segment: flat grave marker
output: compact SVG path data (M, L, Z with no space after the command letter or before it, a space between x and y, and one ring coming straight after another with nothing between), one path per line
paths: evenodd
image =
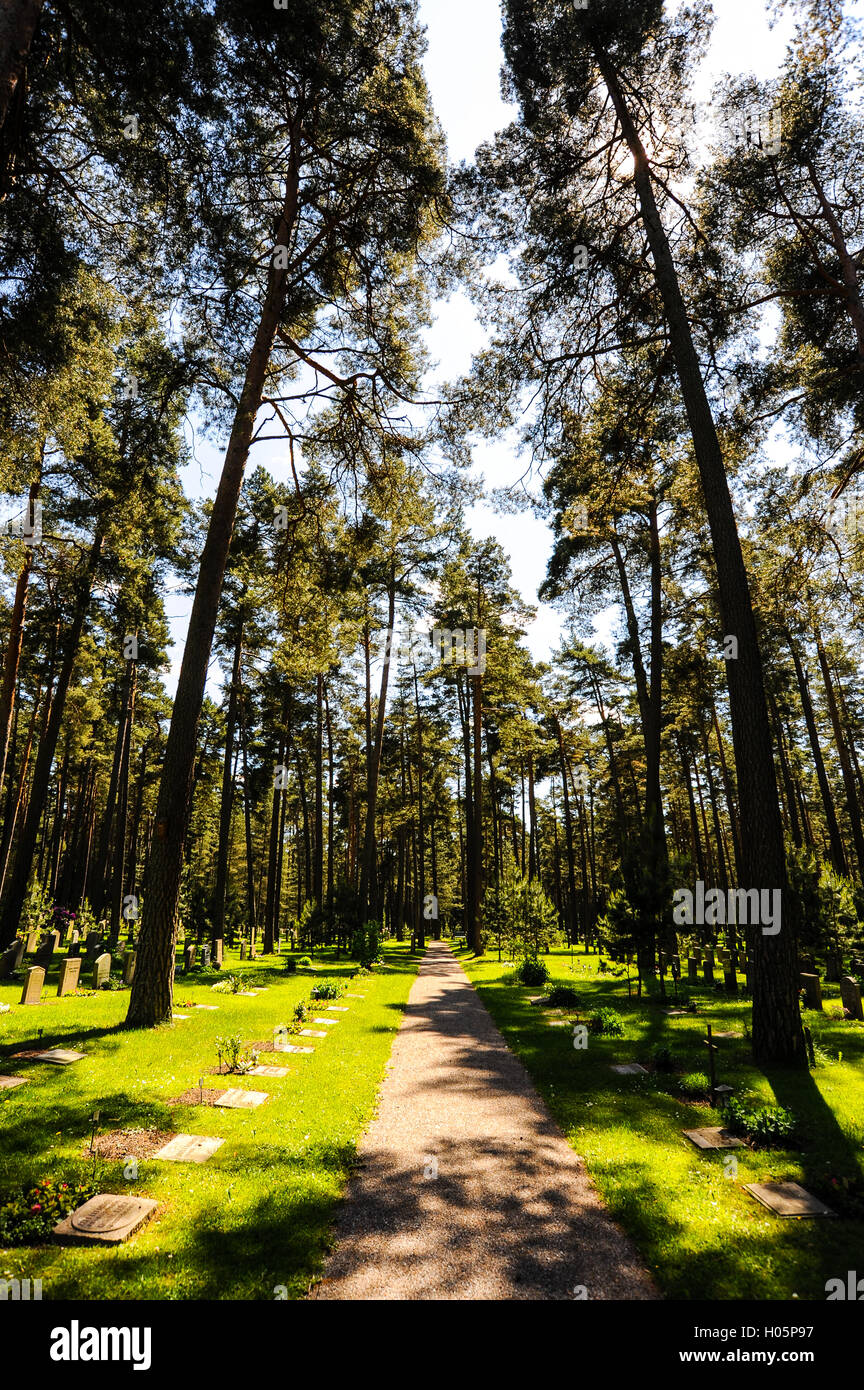
M316 1017L311 1021L316 1024L321 1024L329 1026L337 1026L340 1020L334 1020L324 1017Z
M708 1149L715 1150L745 1147L742 1140L730 1134L721 1127L707 1127L699 1129L681 1131L685 1136L700 1149Z
M326 1038L328 1032L319 1030L301 1029L299 1032L299 1036L307 1037Z
M35 1052L15 1055L25 1055L37 1060L45 1061L57 1065L69 1065L84 1058L84 1053L72 1050L60 1048L54 1048Z
M780 1217L804 1217L834 1215L831 1209L795 1182L747 1183L744 1188L761 1203Z
M172 1020L187 1020L191 1016L187 1014L172 1013Z
M0 1090L9 1090L14 1089L22 1085L27 1084L28 1078L0 1075Z
M52 1234L55 1239L68 1243L120 1244L141 1228L153 1215L157 1208L157 1202L151 1199L139 1198L113 1194L100 1194L90 1199L54 1227Z
M350 998L361 1000L365 999L367 996L354 993L346 992L345 997Z
M45 969L39 966L35 966L28 969L20 1000L21 1005L38 1005L41 1001L41 997L45 976Z
M231 1108L256 1108L268 1100L270 1093L250 1090L244 1090L237 1088L232 1088L225 1091L221 1097L216 1100L215 1104L220 1107Z
M628 1075L647 1074L647 1069L639 1063L629 1063L627 1064L613 1064L610 1069L617 1074L622 1075Z
M258 1065L250 1070L249 1075L279 1078L289 1075L290 1073L288 1068L269 1065Z
M339 1006L331 1004L327 1006L326 1005L327 1011L335 1011L344 1013L350 1011L347 1006Z
M224 1142L223 1138L177 1134L167 1144L153 1155L158 1160L190 1162L201 1164L208 1160Z
M312 1047L308 1047L291 1045L287 1045L279 1049L283 1053L296 1055L305 1054L310 1055L316 1050Z

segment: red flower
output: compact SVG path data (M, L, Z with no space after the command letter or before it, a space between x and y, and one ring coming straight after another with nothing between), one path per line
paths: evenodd
M42 1209L40 1204L35 1204L31 1207L31 1211L37 1212Z

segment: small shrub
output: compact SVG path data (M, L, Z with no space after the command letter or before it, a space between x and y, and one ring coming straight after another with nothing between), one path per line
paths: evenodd
M293 1019L298 1023L306 1021L309 1016L309 1008L306 1002L301 1000L295 1005Z
M340 998L344 992L345 986L340 980L333 979L329 979L316 984L311 991L311 998L314 1000L334 1000Z
M547 983L549 979L549 969L545 962L535 959L526 959L521 964L517 972L517 977L523 985L539 987Z
M556 1007L578 1007L581 1001L579 994L570 986L558 984L551 987L547 992L547 998L550 1005Z
M239 976L228 974L220 982L210 988L215 992L226 994L238 994L242 985L242 981Z
M100 1184L93 1180L76 1183L57 1182L46 1177L31 1188L7 1195L0 1202L0 1246L43 1243L48 1240L55 1225L97 1193Z
M592 1013L589 1020L589 1033L613 1037L623 1037L625 1032L623 1021L619 1013L612 1008L604 1007Z
M668 1073L674 1071L674 1059L671 1050L665 1046L659 1046L654 1049L652 1059L655 1070L659 1072Z
M791 1110L781 1106L751 1107L739 1099L729 1098L723 1108L724 1124L734 1134L750 1138L757 1147L790 1147L799 1136L800 1120Z
M293 957L288 957L284 964L284 969L286 974L293 974L297 972L298 964L297 960Z
M707 1097L710 1091L710 1079L707 1074L700 1072L691 1072L684 1075L679 1079L678 1086L679 1091L688 1099L702 1099Z
M364 926L356 928L351 937L348 949L348 955L359 961L361 965L368 967L379 958L380 950L380 930L377 922L369 921Z
M298 967L307 968L313 967L313 962L309 954L298 957L296 963Z
M228 1065L230 1071L240 1074L247 1074L258 1063L258 1053L253 1050L244 1049L241 1035L237 1034L216 1038L216 1045L224 1063Z

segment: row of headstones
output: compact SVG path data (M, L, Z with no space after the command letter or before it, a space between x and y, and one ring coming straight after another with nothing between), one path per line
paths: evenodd
M61 963L57 992L58 997L74 993L79 984L82 961L81 957L67 956ZM21 996L20 1004L40 1004L45 981L45 969L39 965L28 969ZM113 957L108 953L103 953L94 960L91 982L92 988L98 990L108 985ZM134 951L126 950L123 960L123 979L125 984L131 985L134 975L136 955Z
M744 973L749 985L750 962L743 951L721 949L716 952L709 948L695 948L687 957L687 974L689 983L697 983L699 979L699 971L701 966L704 984L713 984L715 962L723 968L725 986L731 992L736 992L738 985L737 978L738 972ZM673 975L680 980L681 974L681 959L679 955L660 952L659 957L659 967L661 975L665 978L667 969L671 967Z

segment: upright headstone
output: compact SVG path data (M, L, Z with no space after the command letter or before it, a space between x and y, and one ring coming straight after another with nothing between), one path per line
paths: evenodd
M688 980L692 983L698 983L698 962L694 956L690 956L687 961L688 969Z
M131 985L134 977L136 957L136 953L132 950L128 950L124 953L123 970L123 976L124 984Z
M26 952L29 954L33 953L38 949L39 933L37 929L29 930L26 940Z
M724 985L727 993L736 994L738 989L736 972L733 966L727 962L724 966Z
M61 962L59 980L57 993L59 997L72 993L77 989L82 962L80 958L68 956Z
M92 983L92 987L97 990L108 984L112 960L110 953L103 953L97 957L93 965Z
M223 939L218 938L215 943L215 955L214 962L218 967L222 967L224 944Z
M16 940L9 949L0 956L0 978L6 978L21 967L26 944L25 938L21 937Z
M50 963L53 957L55 950L59 947L60 941L60 933L56 930L52 930L47 935L36 954L36 957L39 963Z
M843 976L840 981L841 998L844 1008L849 1014L852 1019L864 1021L864 1011L862 1011L862 996L861 989L856 980L849 976Z
M813 974L817 973L816 971L815 958L811 955L800 955L799 958L800 971L803 973Z
M205 944L201 946L200 955L200 965L202 969L207 969L210 967L211 959L211 949L209 945Z
M817 974L802 972L799 977L801 987L804 991L805 997L804 1004L807 1009L823 1011L821 983Z
M240 948L240 960L245 961L247 957L247 947L245 941L242 941Z
M20 1001L21 1005L32 1005L40 1003L45 976L45 969L37 965L28 969Z
M196 959L197 949L196 944L191 944L185 948L184 957L184 971L188 973L194 968Z
M703 979L706 984L714 984L713 953L705 951L703 963Z

